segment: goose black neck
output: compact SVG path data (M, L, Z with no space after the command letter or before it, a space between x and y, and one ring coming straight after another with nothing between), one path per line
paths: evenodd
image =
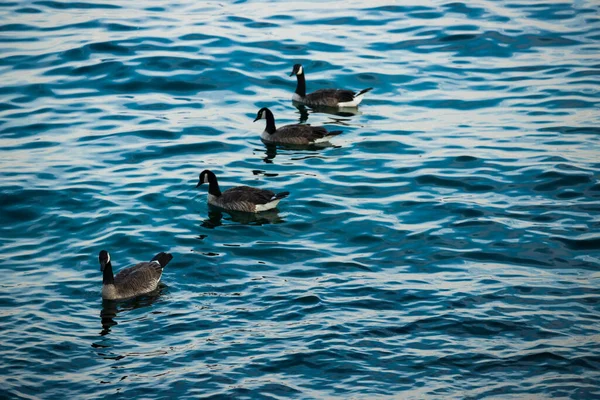
M297 77L297 85L295 93L299 95L301 98L305 97L306 93L306 89L305 78L304 73L303 73L296 75Z
M219 186L216 176L214 174L210 174L212 175L209 175L209 186L208 193L217 197L221 196L221 192Z
M114 278L111 261L110 263L110 260L105 266L103 272L103 284L106 285L110 284L114 284Z
M274 116L270 110L266 110L266 121L267 121L265 130L270 134L271 134L275 133L276 129Z

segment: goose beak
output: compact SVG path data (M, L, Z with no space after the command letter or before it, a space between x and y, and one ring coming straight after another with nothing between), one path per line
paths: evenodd
M196 185L196 188L200 187L200 186L204 183L200 182Z
M261 118L257 116L254 120L253 122L255 122Z
M290 77L294 75L295 75L294 71L292 71L289 75Z
M106 263L105 261L101 261L100 264L100 271L103 272L105 268Z

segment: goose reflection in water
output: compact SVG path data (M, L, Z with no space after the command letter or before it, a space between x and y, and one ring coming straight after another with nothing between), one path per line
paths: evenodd
M308 107L301 103L295 102L293 100L293 104L298 110L300 115L299 122L303 123L307 121L310 113L323 113L343 117L349 118L358 115L363 114L356 108L341 108L320 106ZM336 121L344 121L341 119L333 119Z
M304 158L315 154L301 153L304 152L317 152L326 148L339 148L342 146L335 145L328 141L324 142L320 142L308 145L288 145L290 144L283 145L265 144L266 149L264 154L266 155L262 161L268 164L272 164L279 151L283 151L283 154L289 153L294 158L300 156Z
M126 300L102 300L102 309L100 313L102 330L99 335L104 336L109 334L114 326L118 325L115 319L119 313L125 312L145 307L148 307L155 303L166 290L167 286L161 283L160 283L157 289L150 293Z
M249 213L230 211L223 211L213 207L209 207L208 218L203 221L201 226L209 229L213 229L219 226L223 225L223 220L245 225L259 225L276 224L285 222L283 218L280 217L278 211L275 209L265 211L258 213Z

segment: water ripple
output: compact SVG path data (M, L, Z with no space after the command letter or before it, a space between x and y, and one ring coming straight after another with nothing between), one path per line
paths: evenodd
M0 193L0 263L3 273L0 295L2 393L11 398L165 397L246 398L599 398L600 223L599 102L599 5L590 1L556 3L436 2L424 5L346 2L342 8L327 2L136 3L43 1L0 3L0 130L2 187ZM97 252L108 248L117 269L167 249L175 255L155 293L124 302L101 301ZM208 209L205 189L195 189L199 173L208 167L218 174L222 188L246 184L292 193L275 211L251 216ZM264 146L258 136L265 126L251 121L263 105L273 109L279 125L302 122L344 131L327 145L302 148ZM304 64L309 91L334 85L354 90L373 87L357 112L299 109L290 104L296 81L288 76L294 63Z

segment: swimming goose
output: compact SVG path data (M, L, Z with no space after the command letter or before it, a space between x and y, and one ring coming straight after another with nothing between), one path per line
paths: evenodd
M247 212L255 213L272 209L276 207L281 200L289 195L287 191L276 194L272 191L245 186L240 186L228 189L221 193L215 174L209 170L204 170L199 176L199 182L196 187L198 187L205 183L209 184L207 201L210 205L218 207L225 210Z
M277 129L275 125L275 120L272 112L267 108L261 108L258 112L254 122L261 119L266 119L266 127L261 135L261 139L267 143L280 144L303 145L312 144L319 141L326 141L330 136L334 136L342 133L342 131L328 131L322 127L315 127L305 124L286 125Z
M295 64L290 76L296 75L297 79L297 88L291 100L311 106L324 107L336 107L340 108L349 107L356 107L362 100L363 95L373 89L371 87L358 92L354 92L350 90L336 89L321 89L312 93L306 94L306 86L303 68L301 64Z
M110 256L107 251L102 250L99 254L100 269L103 273L102 298L109 300L116 300L129 298L151 292L156 289L161 277L164 267L174 258L171 254L163 252L159 253L149 262L142 262L130 267L122 269L114 277Z

